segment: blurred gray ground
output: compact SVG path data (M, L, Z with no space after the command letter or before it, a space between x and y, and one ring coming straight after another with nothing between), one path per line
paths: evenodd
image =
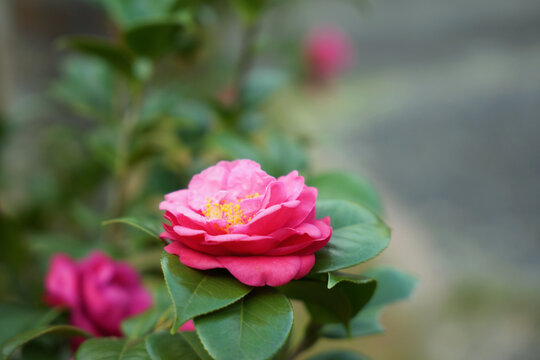
M312 153L324 163L319 168L342 167L359 170L375 181L382 190L387 209L386 217L393 228L394 239L386 255L378 261L400 264L420 277L419 290L411 304L403 304L385 320L391 329L384 340L361 340L356 344L374 358L409 359L537 359L540 348L538 337L540 333L540 180L540 0L460 0L456 1L424 0L377 0L370 14L360 16L345 5L301 14L300 25L290 26L301 32L310 25L322 22L337 23L353 33L357 54L355 76L346 76L347 90L355 90L357 106L345 119L338 119L339 103L318 122L316 131L323 146ZM283 24L289 24L298 13L292 10ZM380 349L395 347L395 352Z

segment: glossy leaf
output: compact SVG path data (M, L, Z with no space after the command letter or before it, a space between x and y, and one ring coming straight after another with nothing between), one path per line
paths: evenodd
M329 278L328 287L326 282L312 279L293 281L280 288L289 298L300 300L304 302L311 316L312 321L319 324L340 322L348 327L349 320L357 314L367 303L371 299L376 287L376 281L367 277L345 274L337 274L333 275L329 274Z
M293 315L291 304L287 298L274 289L266 287L254 289L249 295L230 306L207 315L195 318L195 325L199 336L204 346L213 358L217 360L257 360L268 359L278 351L286 340L292 327Z
M94 338L86 341L81 345L75 355L74 360L151 360L151 359L146 350L144 341L140 342L131 342L125 339L115 338Z
M416 279L409 275L395 269L382 267L367 272L363 275L376 279L378 284L375 294L366 306L357 316L352 319L350 328L352 336L362 336L380 333L384 330L379 320L381 312L385 306L394 302L408 298L411 294L416 284ZM342 326L337 324L327 325L322 329L324 336L332 338L340 338L347 337L346 329Z
M152 360L211 360L211 358L203 347L195 333L191 332L179 332L172 335L167 332L160 332L149 335L146 339L146 349Z
M346 200L356 202L369 208L377 213L381 213L381 200L375 188L366 180L352 174L344 172L330 172L312 177L308 179L308 185L318 188L318 200Z
M333 350L335 351L330 351L319 354L308 358L307 360L368 360L368 358L362 355L345 350Z
M90 337L91 335L85 331L76 327L65 325L56 325L58 326L45 327L41 327L30 330L10 338L3 342L1 346L1 355L3 360L8 359L11 354L18 348L28 342L38 337L49 334L62 334L74 336Z
M138 55L153 58L161 56L175 49L179 42L184 27L180 21L175 18L170 20L157 20L137 25L128 29L124 34L126 44Z
M122 217L124 218L119 218L108 220L102 222L103 225L109 225L113 224L118 223L126 224L144 232L150 236L159 240L160 240L159 235L161 231L161 223L155 221L151 219L140 218L126 217Z
M371 259L379 254L388 246L390 238L390 229L371 211L361 205L350 202L338 200L317 202L317 217L330 216L333 229L333 234L328 244L316 253L316 262L312 272L320 273L338 270L353 266Z
M184 265L179 261L178 257L164 252L162 257L161 264L168 290L174 306L175 314L175 320L173 326L173 330L177 329L185 322L197 316L209 313L227 306L246 296L252 288L239 282L227 273L223 271L216 270L210 271L203 271L192 269Z
M74 36L72 37L64 38L60 41L60 45L65 48L71 49L83 54L96 57L104 61L118 71L129 77L133 76L134 56L129 51L129 50L119 45L100 38L87 36Z

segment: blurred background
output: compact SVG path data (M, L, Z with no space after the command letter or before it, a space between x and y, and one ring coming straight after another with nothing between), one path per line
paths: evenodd
M180 186L194 173L222 157L254 157L277 174L299 167L309 174L332 170L351 170L370 180L381 193L384 217L394 231L390 247L376 262L400 266L420 279L412 300L396 305L382 317L388 333L352 341L345 341L333 346L359 349L374 359L537 359L540 351L540 228L540 186L540 3L536 0L374 1L371 5L358 1L295 0L269 9L256 21L238 21L247 11L235 12L222 3L199 11L194 22L206 30L181 44L171 59L143 47L149 40L140 38L141 52L153 60L132 63L133 79L117 85L116 74L93 57L89 44L59 43L57 39L70 35L96 35L115 39L129 18L114 17L95 1L71 0L10 0L0 2L0 166L1 253L0 289L8 299L6 288L37 299L40 293L39 280L21 265L38 254L50 254L59 250L83 254L88 247L100 247L101 237L122 238L122 228L101 229L101 220L124 214L147 214L162 194ZM338 27L349 37L354 53L351 66L329 79L312 79L303 51L309 32L318 27ZM242 96L236 83L248 77L242 66L254 74L251 95ZM130 114L141 95L145 100L139 106L143 127L130 128ZM142 143L114 148L127 132ZM148 260L137 257L135 249L125 251L142 270ZM119 127L114 123L118 108L124 119ZM131 61L115 56L113 64ZM147 245L141 239L136 251ZM314 351L330 343L323 341ZM118 196L120 187L129 189Z

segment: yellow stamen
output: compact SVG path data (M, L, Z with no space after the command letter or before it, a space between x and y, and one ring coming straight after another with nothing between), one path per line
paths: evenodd
M207 204L202 212L205 217L211 220L219 219L223 219L227 221L227 225L224 227L219 227L216 223L216 228L228 232L230 227L232 226L244 224L251 221L251 217L247 218L244 214L239 202L244 199L250 199L258 197L259 193L255 193L245 196L247 197L237 199L236 203L231 202L227 203L217 203L207 197Z

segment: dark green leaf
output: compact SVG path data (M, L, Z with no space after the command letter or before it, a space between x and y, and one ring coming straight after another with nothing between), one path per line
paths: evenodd
M205 351L196 334L192 332L179 332L172 335L169 333L161 332L149 335L146 339L146 349L152 360L211 360L211 358L206 351Z
M137 25L126 30L124 35L126 43L137 55L153 58L161 56L177 48L180 41L184 28L183 23L175 18L170 20L157 20Z
M63 38L60 43L62 47L71 49L86 55L94 56L106 62L113 68L129 77L133 77L134 63L134 58L128 49L100 38L87 36L72 36L74 37Z
M345 350L335 350L313 356L308 358L307 360L368 360L368 358L358 354Z
M154 304L152 308L142 313L124 320L121 326L123 334L129 338L134 339L142 336L152 331L158 322L165 321L172 316L173 311L169 296L166 289L163 285L154 291Z
M366 180L352 174L343 172L331 172L311 177L308 182L308 185L318 188L318 199L323 200L347 200L359 203L369 208L377 213L381 213L381 202L378 194L374 187Z
M378 284L375 294L366 306L357 316L352 319L350 328L352 336L362 336L380 333L384 330L379 320L381 312L385 306L394 302L408 298L411 294L416 284L416 279L398 270L390 268L382 267L367 272L363 275L376 279ZM323 329L324 336L332 338L342 338L347 336L346 330L340 325L334 324L332 325L326 325Z
M199 337L207 350L215 360L251 360L268 359L279 350L286 340L292 327L293 319L292 307L288 299L274 289L266 287L253 290L249 295L230 306L210 314L195 318L195 324Z
M28 331L18 335L10 338L4 342L1 346L1 351L2 359L6 359L18 348L28 342L34 339L43 335L55 333L58 334L64 334L74 336L90 337L91 335L86 332L85 331L75 327L66 325L56 325L58 326L45 327L41 327L34 329Z
M175 321L173 325L173 330L177 329L185 322L197 316L205 314L227 306L246 296L252 288L241 283L226 273L221 271L201 271L189 268L181 263L176 255L167 254L164 251L161 262L165 280L175 309Z
M102 222L103 225L108 225L116 223L121 223L129 225L138 229L159 240L160 239L159 235L161 231L161 223L155 221L151 219L139 218L125 217L123 218L112 219Z
M4 302L0 302L0 319L2 326L0 326L0 344L4 342L5 340L23 332L31 329L34 327L47 325L54 317L58 310L56 310L37 308Z
M361 205L350 202L338 200L317 202L317 217L330 216L333 233L329 242L326 246L316 253L316 262L312 272L322 273L347 268L369 260L381 253L388 245L390 238L390 229L373 213Z
M235 9L240 16L247 22L252 22L256 20L261 14L264 10L268 3L268 0L233 0L232 3Z
M152 360L146 351L144 340L141 342L131 342L126 339L112 338L94 338L86 341L81 345L75 355L74 360Z
M318 324L339 322L347 326L350 319L358 313L366 304L371 299L376 287L376 282L372 279L362 276L346 274L333 274L329 273L328 286L325 282L312 279L293 281L280 288L288 297L303 301L311 315L312 321Z

